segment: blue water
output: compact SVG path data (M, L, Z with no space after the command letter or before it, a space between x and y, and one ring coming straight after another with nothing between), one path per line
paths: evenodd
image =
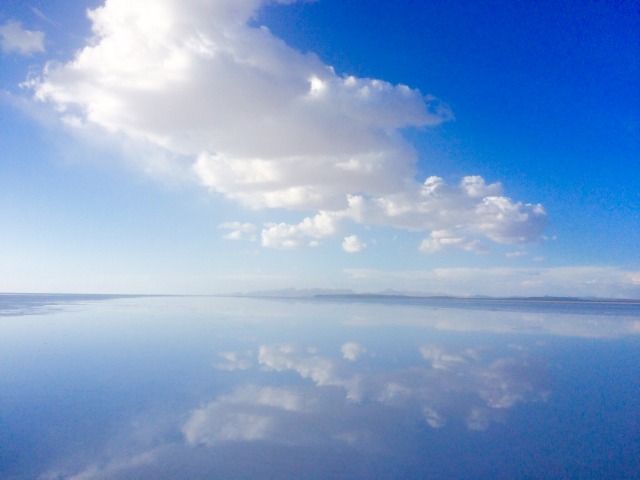
M397 299L330 299L301 300L197 297L0 296L0 479L173 479L248 478L519 479L640 479L640 306L572 303L463 301L420 302Z

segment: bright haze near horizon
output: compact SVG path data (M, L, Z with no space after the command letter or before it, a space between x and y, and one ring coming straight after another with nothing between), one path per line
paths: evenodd
M55 1L5 2L0 11L0 292L164 293L202 294L286 288L350 288L360 292L389 289L458 295L561 295L640 298L640 15L637 3L620 1L520 2L413 2L217 0Z

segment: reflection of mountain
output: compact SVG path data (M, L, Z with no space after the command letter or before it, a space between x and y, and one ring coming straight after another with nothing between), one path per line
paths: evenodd
M529 296L494 297L483 295L460 296L414 291L402 291L387 289L379 292L359 293L349 289L322 289L318 288L306 289L286 288L284 289L268 290L243 293L236 293L229 296L240 297L269 297L292 298L307 298L355 300L404 300L408 301L417 300L452 300L474 302L498 302L502 301L542 303L568 303L594 305L605 304L640 305L640 300L636 299L603 298L597 297Z
M285 299L292 298L326 302L361 303L374 303L406 305L474 310L512 311L551 313L562 313L596 315L613 316L635 316L640 318L640 301L629 299L609 299L566 297L490 297L482 296L462 297L443 295L423 294L415 292L403 292L388 290L378 293L357 293L350 290L296 289L289 289L266 291L234 295L252 298L268 298Z
M318 296L345 295L353 295L357 294L353 290L347 289L303 289L288 288L284 289L256 291L247 293L237 293L230 296L237 297L256 297L260 298L264 297L285 298L313 298Z

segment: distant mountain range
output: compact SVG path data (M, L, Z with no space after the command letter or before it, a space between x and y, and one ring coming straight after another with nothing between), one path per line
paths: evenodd
M472 300L476 301L489 300L528 301L537 302L606 302L629 303L640 303L639 299L622 299L591 297L536 296L528 297L521 296L505 297L493 297L480 295L466 296L456 296L439 293L430 293L411 291L400 291L388 289L379 292L365 293L359 293L349 289L303 289L288 288L284 289L256 291L245 293L235 293L229 296L240 297L265 298L303 298L355 300L390 300L395 299L400 300L439 299Z

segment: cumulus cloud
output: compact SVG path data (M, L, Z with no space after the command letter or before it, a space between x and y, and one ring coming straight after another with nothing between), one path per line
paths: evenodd
M367 244L360 240L358 236L354 235L351 235L344 238L342 245L343 250L348 253L356 253L360 252L366 248Z
M32 31L24 29L20 22L10 21L0 26L0 46L5 53L16 53L24 55L28 55L39 52L44 52L44 33L39 31Z
M307 217L303 221L296 225L292 225L284 223L274 224L267 224L261 233L263 247L285 249L293 249L303 247L316 247L320 245L319 239L325 238L335 235L339 229L339 223L336 217L326 212L322 211L313 217Z
M274 208L311 212L300 224L268 224L261 231L262 246L278 248L317 247L320 238L339 234L338 224L346 221L434 233L420 246L426 253L452 247L481 252L480 239L509 244L537 240L546 214L541 206L514 201L505 196L499 183L486 184L481 177L467 176L456 186L447 185L442 178L430 177L423 183L415 178L417 153L401 133L403 128L436 125L453 117L449 109L436 98L404 85L393 85L383 80L340 75L313 54L304 54L289 47L265 28L253 26L252 19L267 0L107 0L103 6L89 11L95 37L67 63L49 63L40 76L27 82L39 100L51 103L69 123L79 128L90 125L160 148L179 158L190 158L198 182L215 193L253 209ZM231 239L252 239L236 228L226 235ZM346 251L357 251L355 240L346 241ZM330 219L331 227L312 225Z

